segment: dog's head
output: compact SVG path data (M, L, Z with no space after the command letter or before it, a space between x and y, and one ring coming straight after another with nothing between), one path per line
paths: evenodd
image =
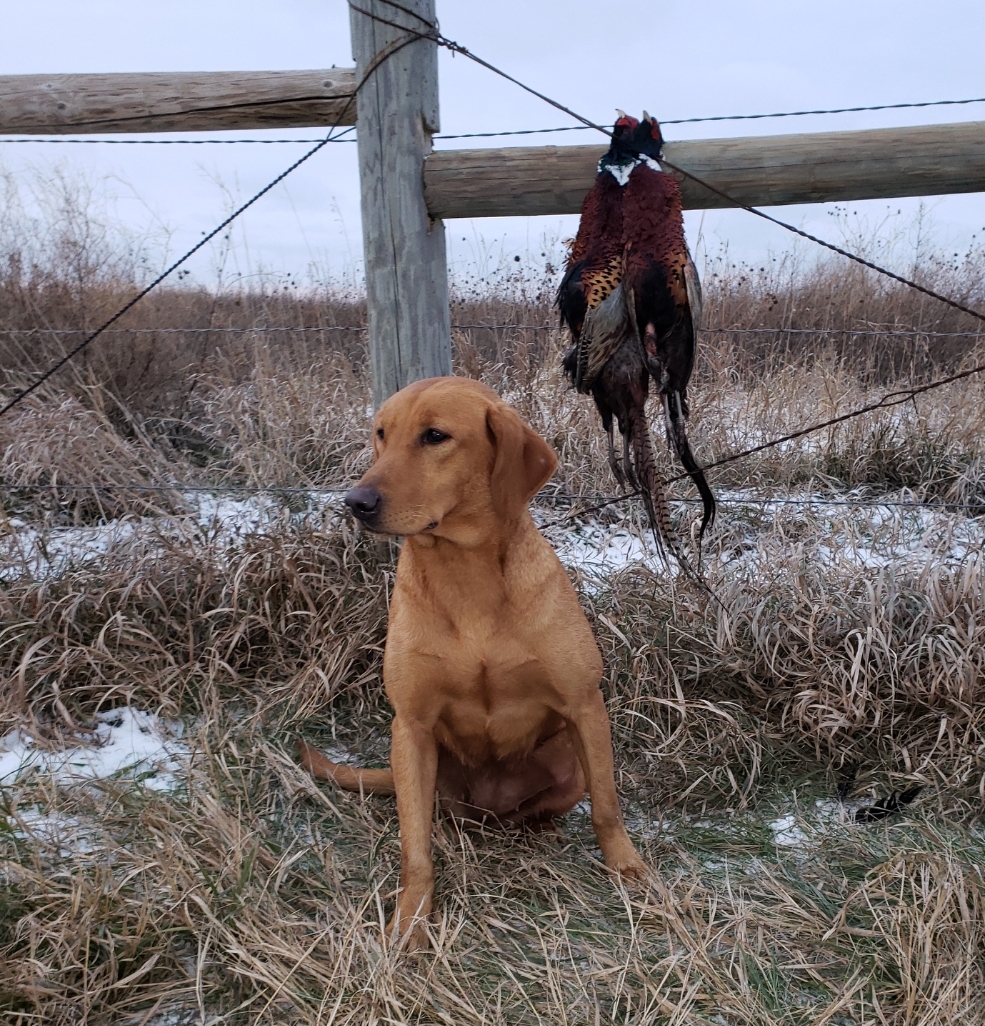
M514 521L555 470L558 460L549 445L489 388L469 378L444 377L418 381L390 397L377 412L373 427L374 465L345 497L346 505L367 528L378 533L405 536L423 535L478 540L498 522Z

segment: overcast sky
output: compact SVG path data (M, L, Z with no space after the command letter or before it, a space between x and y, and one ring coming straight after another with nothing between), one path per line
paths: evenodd
M985 96L985 5L979 0L947 0L931 5L913 0L760 0L701 0L687 4L586 0L437 0L442 32L593 120L611 121L616 106L638 114L643 107L662 119ZM0 0L0 73L309 69L352 65L346 4L341 0L172 0L166 5L137 0ZM28 194L57 170L94 186L94 206L138 232L169 239L174 255L304 152L302 146L82 146L0 143L0 168ZM314 266L320 278L358 277L361 245L355 145L337 144L320 152L240 220L227 273L267 271L303 279ZM562 126L565 116L466 60L440 51L442 131L448 133ZM576 217L450 221L447 228L453 265L493 266L504 253L538 264L544 241L573 234ZM666 139L828 130L985 119L985 104L923 110L667 127ZM783 217L840 242L845 230L887 234L902 240L896 259L905 264L919 200L853 202L840 220L824 205L777 208ZM736 258L755 262L790 249L793 237L740 211L687 215L689 239L712 254L725 244ZM985 197L978 194L927 200L934 242L961 251L985 225ZM590 132L493 141L497 146L590 141ZM215 253L197 262L195 276L208 282L214 273ZM311 137L312 131L270 133L273 137Z

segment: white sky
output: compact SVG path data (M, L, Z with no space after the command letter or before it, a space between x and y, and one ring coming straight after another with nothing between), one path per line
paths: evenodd
M648 3L637 0L524 0L437 0L442 31L509 72L597 121L611 120L616 106L638 114L644 107L660 119L985 96L985 3L949 0L933 4L911 0L750 0ZM173 0L165 5L139 0L0 0L0 74L115 71L268 70L352 65L344 0L196 0ZM28 195L57 170L94 186L94 205L102 214L168 243L173 256L304 152L302 146L81 146L0 143L0 166ZM305 280L314 266L318 278L358 277L361 243L355 146L339 143L319 153L241 219L226 273L271 272ZM462 58L440 52L443 133L562 126L565 116ZM453 267L490 267L517 253L536 266L545 240L572 235L576 217L447 222ZM667 139L827 130L985 119L985 104L924 110L668 127ZM898 238L897 264L909 270L918 200L854 202L840 219L823 205L775 208L781 216L838 242L849 232ZM792 248L792 236L741 211L688 214L689 239L711 252L726 244L733 257L755 263ZM985 195L928 199L934 243L962 251L985 225ZM594 132L490 141L491 146L589 142ZM195 263L196 278L214 280L215 251ZM316 131L268 133L312 138ZM478 145L481 141L438 143L443 147Z

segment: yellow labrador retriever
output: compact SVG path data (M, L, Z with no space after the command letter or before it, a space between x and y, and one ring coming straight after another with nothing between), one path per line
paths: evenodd
M431 843L435 793L446 811L461 819L508 823L542 823L571 809L589 790L594 826L607 868L625 877L640 877L647 871L625 830L615 786L609 722L599 686L603 668L599 651L565 570L530 518L528 502L553 474L558 462L551 448L486 386L468 379L449 377L418 381L391 397L379 410L374 421L374 463L344 501L369 531L404 537L391 604L383 667L384 687L394 710L390 770L357 769L335 763L302 743L301 760L316 777L333 780L343 788L396 795L401 841L400 891L390 929L393 938L415 948L425 939L421 921L431 912L434 882Z

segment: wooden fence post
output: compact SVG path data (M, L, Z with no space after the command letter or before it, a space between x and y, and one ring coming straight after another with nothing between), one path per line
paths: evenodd
M370 351L374 401L377 406L393 393L416 379L451 374L451 341L444 223L430 220L424 198L423 165L431 147L431 137L439 128L437 43L417 38L386 22L397 22L419 32L436 21L434 0L402 0L402 6L422 17L423 21L381 0L359 0L349 6L352 41L358 82L371 70L357 97L357 131ZM385 21L376 21L357 9L379 15Z

